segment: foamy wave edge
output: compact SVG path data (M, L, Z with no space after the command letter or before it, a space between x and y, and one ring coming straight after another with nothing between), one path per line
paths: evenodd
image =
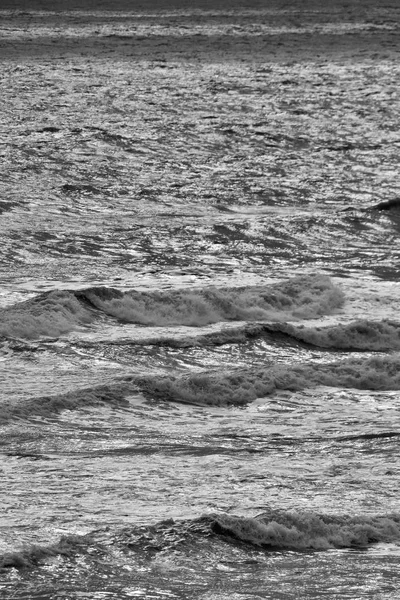
M364 548L377 543L400 543L400 514L394 514L365 516L329 515L303 511L269 510L255 517L246 517L224 514L209 514L195 519L178 521L171 519L148 526L129 526L112 534L107 530L100 530L81 536L74 535L64 536L56 543L46 546L34 545L0 555L0 572L12 568L20 569L35 568L57 556L72 559L77 555L87 554L89 548L96 547L103 554L107 554L111 538L113 548L118 547L126 553L138 553L150 559L159 552L182 550L187 544L190 548L198 541L208 537L210 545L216 540L248 545L264 551L285 550L309 550L320 551L336 548Z
M361 351L377 351L400 350L400 323L388 320L376 321L358 320L350 323L319 327L297 326L285 322L257 323L250 323L196 336L187 336L179 338L167 337L161 337L147 338L143 340L124 340L112 343L123 345L128 344L164 346L174 347L217 346L228 344L237 344L264 339L268 342L275 343L288 342L294 344L299 343L306 346L332 350Z
M205 372L183 376L160 376L139 378L136 382L142 392L149 397L200 405L242 405L272 394L278 390L296 391L319 386L349 388L371 390L400 390L400 354L393 355L374 357L362 360L358 359L349 359L327 364L312 363L289 365L275 365L271 367L254 369L238 369L228 372Z
M272 324L264 327L267 332L279 332L287 335L296 340L312 346L329 349L334 349L352 351L377 351L400 350L400 323L388 320L376 321L358 320L350 323L321 327L306 327L303 325L299 326L283 323Z
M243 321L268 320L276 321L313 318L329 313L341 307L344 301L344 294L326 275L296 277L274 285L239 288L219 288L215 287L150 291L139 291L133 290L126 292L111 288L103 287L82 290L50 291L24 302L0 310L0 336L33 339L43 336L56 337L92 323L102 314L117 319L121 322L145 325L164 326L178 325L201 326L222 321L239 320Z
M278 365L255 369L238 369L226 372L215 371L181 375L159 374L137 375L121 378L110 384L76 390L55 396L34 397L25 402L13 403L4 402L0 404L0 424L16 417L26 418L35 415L46 415L68 409L105 404L118 407L129 406L128 396L140 393L151 399L205 406L244 405L255 400L272 394L278 390L295 391L319 386L349 388L367 390L400 390L400 354L385 355L364 359L348 359L329 364L312 363L289 365Z
M225 515L212 515L212 528L216 533L231 536L241 541L250 543L257 546L267 548L309 549L322 550L334 548L364 547L374 543L400 541L400 515L395 514L384 516L333 516L318 514L310 512L295 512L274 511L252 518Z

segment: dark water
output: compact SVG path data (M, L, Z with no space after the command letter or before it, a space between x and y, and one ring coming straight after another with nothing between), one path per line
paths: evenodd
M92 598L192 598L207 600L262 598L397 598L400 530L399 483L400 390L398 118L398 7L360 7L355 4L298 10L292 7L112 11L1 11L1 143L0 438L0 597L38 600Z

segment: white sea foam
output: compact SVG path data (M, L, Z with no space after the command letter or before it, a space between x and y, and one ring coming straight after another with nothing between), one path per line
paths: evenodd
M108 554L111 540L113 548L118 547L125 553L133 552L144 558L151 550L151 557L156 552L175 552L179 547L192 546L198 539L207 544L211 553L215 538L236 540L240 543L250 544L261 549L274 550L284 549L299 550L326 550L334 548L365 548L372 544L396 542L400 541L400 514L350 516L346 515L330 515L301 511L288 511L270 510L254 518L223 514L209 514L194 520L176 521L171 519L149 526L129 527L111 534L105 530L98 530L86 535L71 535L62 537L59 541L47 546L35 545L8 552L0 556L0 572L11 568L24 569L37 567L59 555L65 559L92 553L88 549L96 547L103 556Z
M28 339L32 339L44 336L55 337L94 321L95 315L72 294L64 291L55 291L34 298L25 302L0 310L0 335L8 337L18 337Z
M23 402L15 403L11 401L7 401L0 403L0 424L4 423L16 417L28 418L35 415L46 416L66 410L76 409L104 404L115 406L127 405L126 396L138 390L134 383L119 381L109 385L101 385L93 387L82 388L61 394L55 395L48 395L32 398Z
M186 375L138 374L118 379L105 385L80 389L53 396L34 397L22 403L1 403L0 408L0 421L6 421L15 417L28 417L35 414L46 415L64 410L96 405L103 403L116 406L128 404L127 397L140 391L147 397L168 401L199 405L217 406L230 405L243 405L281 390L293 391L321 386L373 390L400 390L400 354L394 354L387 356L378 356L363 360L349 359L327 364L313 363L290 365L277 365L260 369L240 369L224 372L210 371Z
M331 548L364 547L372 543L394 541L400 540L400 515L374 516L329 516L306 512L288 512L272 511L269 513L253 518L240 517L227 515L213 515L213 529L218 533L226 534L258 546L276 548L309 549L325 550Z
M283 332L298 340L320 347L327 348L333 348L351 350L365 350L372 351L395 350L400 350L400 323L393 321L375 321L362 320L347 324L340 324L335 326L323 327L314 327L294 326L286 324L280 324L269 329Z
M132 291L124 293L112 288L93 288L77 291L53 291L1 310L0 336L32 339L44 336L56 337L94 322L101 312L125 322L159 326L176 325L200 326L220 321L237 320L258 320L263 319L278 320L311 318L334 311L343 304L344 295L327 276L316 275L295 278L276 285L241 288L218 288L178 289L166 291Z
M314 318L320 315L334 311L344 303L344 296L340 289L334 285L329 277L322 275L298 277L279 284L261 287L233 288L219 288L213 287L189 290L188 289L154 292L138 292L134 291L111 298L102 297L102 290L95 289L86 291L85 295L88 300L103 311L122 320L147 325L183 325L200 326L219 321L236 320L276 320Z
M243 323L235 327L226 328L216 331L207 332L194 336L192 332L176 337L161 335L130 341L136 344L161 345L181 347L200 346L215 346L227 344L238 344L253 340L264 338L276 343L292 341L293 344L300 342L317 347L330 349L375 351L400 350L400 323L393 321L374 321L363 320L349 323L320 327L312 327L281 322L259 323Z
M297 390L321 386L376 390L400 390L400 355L395 355L374 357L363 360L347 359L335 363L325 364L312 363L295 365L278 365L261 369L239 369L228 372L206 372L193 374L189 376L157 376L141 378L137 382L146 395L188 403L206 405L245 404L259 398L269 395L277 390Z
M10 568L25 569L35 567L44 562L56 556L62 556L67 557L78 553L79 549L82 545L83 536L63 536L58 543L47 546L35 545L13 552L8 552L0 556L0 572Z

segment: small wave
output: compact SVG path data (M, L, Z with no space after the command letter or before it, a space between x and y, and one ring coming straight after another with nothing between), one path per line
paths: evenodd
M193 549L199 541L203 546L206 539L211 553L213 544L216 540L231 543L256 547L261 551L288 550L316 550L320 551L336 548L366 548L372 544L396 542L400 541L400 515L396 514L365 516L329 515L300 511L270 510L254 518L223 514L211 514L188 520L177 521L170 519L148 526L132 526L113 532L103 529L81 536L74 535L62 537L59 542L47 546L35 545L0 555L0 572L10 568L23 569L35 568L57 556L72 560L78 555L92 555L94 547L97 554L107 556L110 552L110 547L123 551L125 556L132 552L151 561L156 553L177 552L187 552ZM221 546L217 551L221 554Z
M33 339L43 336L56 337L79 327L93 322L95 316L89 307L85 306L73 293L66 291L52 291L38 296L27 301L0 310L0 336Z
M122 292L113 288L99 287L76 291L53 291L42 294L32 299L1 310L0 336L33 339L44 336L55 337L92 323L103 313L120 321L145 325L181 325L200 326L221 321L236 320L253 320L268 319L273 320L311 318L334 311L344 303L344 295L326 275L293 278L280 284L262 287L182 289L163 291L136 291Z
M377 204L372 207L373 210L386 211L400 211L400 198L394 198L387 201L384 201Z
M38 346L31 342L26 341L26 340L10 338L0 335L0 360L1 360L14 354L22 354L26 352L30 353L38 350Z
M213 287L189 290L185 289L152 292L131 291L109 297L107 288L92 288L82 292L90 303L107 314L126 322L157 326L178 325L200 326L221 321L236 320L272 320L312 318L331 312L340 307L344 301L344 296L341 290L333 284L329 277L322 275L315 275L295 278L272 286L237 288L219 288Z
M272 344L283 345L291 345L295 344L308 347L313 345L294 338L291 327L283 323L281 329L278 323L242 323L236 326L221 324L217 331L210 331L203 333L188 327L183 330L164 333L159 331L154 336L134 337L123 337L119 339L105 339L90 341L79 339L73 342L82 347L91 347L98 343L114 346L151 346L177 348L210 347L251 342L260 339L265 339Z
M129 405L127 397L141 392L147 398L204 406L245 405L255 400L272 394L279 390L295 391L320 386L349 388L367 390L400 390L400 355L391 355L368 358L364 360L350 359L328 364L314 363L291 365L275 365L259 369L238 369L226 372L209 371L187 375L159 374L134 375L122 378L107 385L103 385L71 391L61 395L35 397L23 402L15 403L7 402L0 404L0 422L6 422L15 417L28 418L34 415L44 416L65 410L104 404L121 407Z
M301 342L318 347L346 350L384 351L389 350L400 350L400 323L392 321L376 321L361 320L348 324L342 324L333 326L310 328L302 326L298 327L287 324L274 324L270 326L264 326L266 330L278 331L286 334Z
M396 356L375 357L364 360L348 359L336 363L322 364L313 363L294 365L277 365L261 369L239 369L229 372L205 372L182 376L157 376L138 378L136 382L144 394L154 398L203 405L243 405L262 397L268 396L278 390L286 390L295 391L320 386L376 390L400 390L400 357Z
M326 550L334 548L365 548L374 543L400 541L400 514L394 514L365 516L329 515L301 510L297 511L270 510L255 517L246 517L224 514L209 514L196 519L180 521L167 520L150 527L130 527L117 534L119 544L127 549L140 553L163 551L193 546L197 540L208 538L211 542L215 539L252 545L262 550Z
M180 338L164 337L134 341L130 343L174 347L214 346L245 343L252 340L265 339L269 342L280 345L290 345L299 344L306 347L316 347L336 350L357 351L377 351L400 350L400 323L392 321L376 321L360 320L352 323L323 327L296 326L288 323L246 323L240 326L196 336L188 336Z
M56 556L71 557L77 554L83 543L83 536L64 536L56 543L48 546L34 545L30 546L14 552L8 552L0 556L0 572L12 568L21 569L34 568L45 562L51 558Z
M273 549L284 548L302 550L307 549L324 550L332 548L344 548L365 547L373 543L382 542L391 542L400 540L400 515L374 516L334 516L324 515L308 512L294 512L272 511L254 518L249 518L226 515L214 515L210 517L212 530L218 534L231 536L241 541L253 544L260 547Z
M102 385L75 390L60 395L35 397L19 403L5 402L0 403L0 424L5 423L15 418L28 418L34 416L40 416L45 417L66 410L72 410L84 407L103 405L106 404L112 406L127 406L126 396L130 394L137 393L137 386L129 382L120 381L107 385Z
M400 437L400 432L390 431L375 433L368 433L355 435L345 436L340 436L335 439L338 441L343 441L364 440L387 439Z

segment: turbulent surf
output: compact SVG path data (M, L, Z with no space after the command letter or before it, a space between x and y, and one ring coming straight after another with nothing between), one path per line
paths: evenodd
M399 86L398 36L400 9L374 2L284 3L193 2L158 0L133 7L127 0L88 2L54 0L50 11L34 0L3 0L0 12L2 155L0 213L0 598L22 600L133 598L215 600L318 598L398 598L400 541L399 472L400 328L398 142Z

